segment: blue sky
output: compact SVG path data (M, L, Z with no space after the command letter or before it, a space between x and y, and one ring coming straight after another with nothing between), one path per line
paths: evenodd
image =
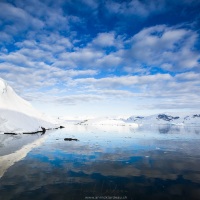
M200 11L200 0L194 0L98 0L10 0L0 0L0 77L8 81L20 96L28 100L35 106L44 112L55 115L70 115L74 116L83 115L121 115L148 114L161 112L200 111Z

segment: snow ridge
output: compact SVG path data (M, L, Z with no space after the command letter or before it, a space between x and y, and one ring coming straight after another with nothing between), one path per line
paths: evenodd
M54 125L54 121L37 110L28 102L16 94L12 87L7 84L4 80L0 78L0 132L7 132L12 131L10 132L16 131L14 132L27 131L34 131L40 129L41 126L48 127L53 127Z

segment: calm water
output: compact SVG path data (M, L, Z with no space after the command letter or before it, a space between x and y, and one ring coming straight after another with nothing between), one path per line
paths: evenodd
M39 200L43 199L50 200L56 200L113 199L128 199L132 200L159 199L179 199L181 200L200 199L200 128L196 127L190 127L162 126L157 127L147 126L136 129L129 127L100 126L98 127L76 126L71 125L64 129L53 132L49 132L42 136L38 135L20 135L14 136L0 135L0 200L19 200L30 199ZM71 137L79 139L79 141L63 141L67 137Z

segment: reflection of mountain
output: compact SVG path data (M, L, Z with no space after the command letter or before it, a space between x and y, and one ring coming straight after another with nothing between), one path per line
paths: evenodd
M181 132L182 129L182 131L186 128L184 127L174 126L167 124L165 125L160 125L158 126L158 130L160 134L175 134L173 133L178 134Z
M175 137L184 138L182 137L193 138L200 134L200 130L199 126L179 126L168 124L151 125L151 126L148 124L144 124L140 126L138 127L140 128L135 129L135 132L145 132L143 131L150 133L149 136L151 136L151 134L154 130L155 133L165 134L171 137L172 139L173 135Z
M13 165L15 163L19 161L25 157L28 153L29 152L34 148L40 146L44 140L45 137L42 137L33 142L24 146L19 150L16 151L16 152L6 155L0 157L0 179L3 176L7 169Z
M0 79L0 132L17 131L23 130L24 131L32 131L36 130L41 126L47 127L51 127L53 124L52 120L32 107L30 103L26 101L16 94L14 90L2 79Z
M169 126L160 127L158 128L159 132L159 133L164 134L169 133L171 127L168 125Z

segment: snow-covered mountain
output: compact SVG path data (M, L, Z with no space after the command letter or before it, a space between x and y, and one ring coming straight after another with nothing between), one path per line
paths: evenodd
M10 132L33 131L39 130L41 126L48 128L55 126L54 125L54 121L48 117L36 110L30 103L23 99L15 93L15 92L4 80L0 78L0 132Z
M200 126L200 114L189 114L181 113L177 114L171 113L173 114L165 113L167 114L163 113L162 114L158 114L147 116L132 116L127 118L119 117L104 117L100 118L90 119L83 120L76 124L83 125L109 125L128 126L132 126L136 127L140 125L148 125L146 124L153 125L167 125L165 124L174 125L196 125Z
M196 113L198 114L192 113L194 114L188 113L190 114L182 113L176 113L178 114L170 113L172 114L166 113L161 113L163 114L159 114L143 117L145 116L132 116L125 120L130 123L132 123L130 122L136 123L140 125L145 124L166 124L183 125L200 125L200 114Z

